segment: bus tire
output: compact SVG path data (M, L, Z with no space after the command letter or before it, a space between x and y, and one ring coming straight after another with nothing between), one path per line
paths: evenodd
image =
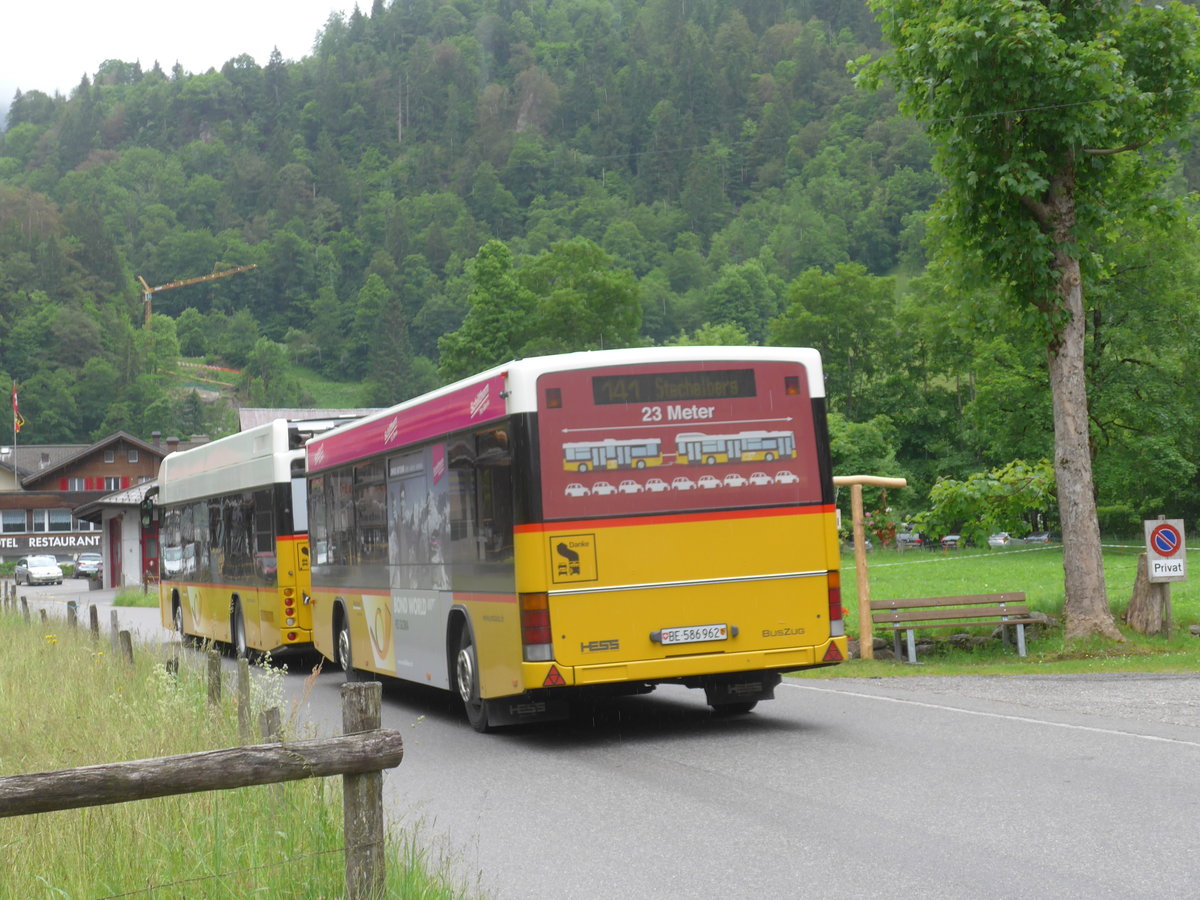
M231 643L235 659L249 659L245 625L240 602L234 601L231 617Z
M343 614L340 619L337 636L336 649L337 663L342 668L346 682L356 682L360 680L358 670L353 667L353 653L350 629L348 618Z
M454 683L470 724L475 731L486 734L490 729L488 719L488 701L480 696L478 661L469 625L464 624L460 633L459 649L455 659Z
M182 605L178 598L175 598L172 605L172 621L173 627L182 645L185 646L190 646L190 637L186 632L184 628L184 619Z

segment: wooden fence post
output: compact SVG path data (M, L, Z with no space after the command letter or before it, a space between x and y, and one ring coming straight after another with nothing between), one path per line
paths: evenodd
M89 625L93 640L99 640L98 608L94 604L89 606Z
M346 861L346 893L348 900L363 900L383 897L386 880L382 791L382 770L368 773L343 776L344 834ZM381 708L382 688L380 682L344 683L341 689L343 716L343 732L347 734L376 730L381 727Z
M222 677L220 653L214 649L208 651L208 663L207 667L208 679L208 700L212 705L220 702L222 691Z
M24 620L27 624L31 622L30 612L27 599L25 596L21 596L20 601L23 616Z
M114 608L110 610L110 636L112 653L115 657L119 652L120 647L119 644L119 622L117 610Z
M124 630L119 633L119 642L121 654L127 664L133 665L133 646L131 632Z
M48 616L47 612L45 608L39 609L41 624L46 625L48 621Z
M249 743L251 739L250 681L249 662L245 657L237 660L238 665L237 680L237 713L239 736L243 743Z
M68 601L67 608L67 620L68 626L71 630L75 630L77 627L77 607L75 601Z
M280 741L281 723L281 715L278 707L272 707L260 713L260 728L263 741L268 743Z

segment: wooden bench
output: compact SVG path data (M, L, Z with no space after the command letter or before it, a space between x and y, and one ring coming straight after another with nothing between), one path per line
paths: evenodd
M901 658L900 635L902 631L907 633L907 662L915 662L916 654L914 633L915 629L960 628L971 626L1002 626L1004 639L1008 641L1008 627L1015 629L1018 652L1022 658L1026 655L1024 625L1038 623L1037 619L1031 617L1022 592L960 596L883 600L872 600L870 604L872 627L887 626L892 630L896 657Z

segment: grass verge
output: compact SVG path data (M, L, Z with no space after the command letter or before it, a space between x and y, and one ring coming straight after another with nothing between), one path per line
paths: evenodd
M1200 622L1200 587L1189 581L1171 585L1174 630L1170 637L1143 636L1120 623L1132 592L1141 546L1106 545L1104 552L1105 577L1110 605L1127 640L1121 642L1093 639L1066 642L1061 628L1040 631L1028 644L1028 657L1018 658L1015 650L995 641L970 649L956 647L943 632L925 631L935 639L935 650L918 653L918 666L894 660L853 660L838 666L806 673L802 677L877 677L887 675L1012 674L1071 674L1095 672L1183 672L1200 670L1200 638L1190 634L1189 627ZM950 551L874 551L868 555L869 588L872 599L946 596L1023 590L1031 608L1047 614L1061 623L1064 598L1062 548L1053 545L1009 550L969 549ZM847 633L852 638L859 637L857 583L852 552L843 556L842 581Z
M344 869L341 780L325 778L228 791L193 794L93 808L0 819L0 847L7 862L0 888L2 898L55 897L343 897ZM69 631L63 622L26 624L20 616L0 613L0 685L0 776L217 749L239 744L231 690L221 705L209 705L202 659L185 652L178 675L171 674L152 648L138 646L133 666L113 657L107 642L93 643L87 630ZM449 863L422 847L419 834L393 829L388 835L388 896L432 898L468 896L449 873ZM264 668L253 677L253 722L262 709L282 706L282 671ZM294 714L284 733L295 732Z

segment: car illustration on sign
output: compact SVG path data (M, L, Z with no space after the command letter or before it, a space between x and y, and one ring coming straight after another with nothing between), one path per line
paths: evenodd
M771 476L764 472L754 472L748 477L749 484L759 486L767 486L772 484L773 480Z
M636 481L628 479L620 482L618 489L618 493L629 494L642 493L644 489L642 485Z
M597 481L592 486L591 490L592 494L601 496L610 495L617 493L617 488L607 481Z
M696 483L690 478L686 476L676 476L671 483L671 489L675 491L681 491L696 489Z
M645 485L645 490L653 493L664 492L670 490L670 486L667 482L660 478L655 477L648 479Z
M796 474L788 470L784 470L777 473L775 477L775 484L786 484L795 483L800 480Z
M728 473L723 480L723 485L726 487L740 487L748 484L747 478L739 473Z
M565 495L574 497L587 496L591 493L588 488L582 484L577 482L574 482L567 485L564 491Z
M697 487L705 489L720 488L722 485L720 481L713 475L702 475L697 481Z

